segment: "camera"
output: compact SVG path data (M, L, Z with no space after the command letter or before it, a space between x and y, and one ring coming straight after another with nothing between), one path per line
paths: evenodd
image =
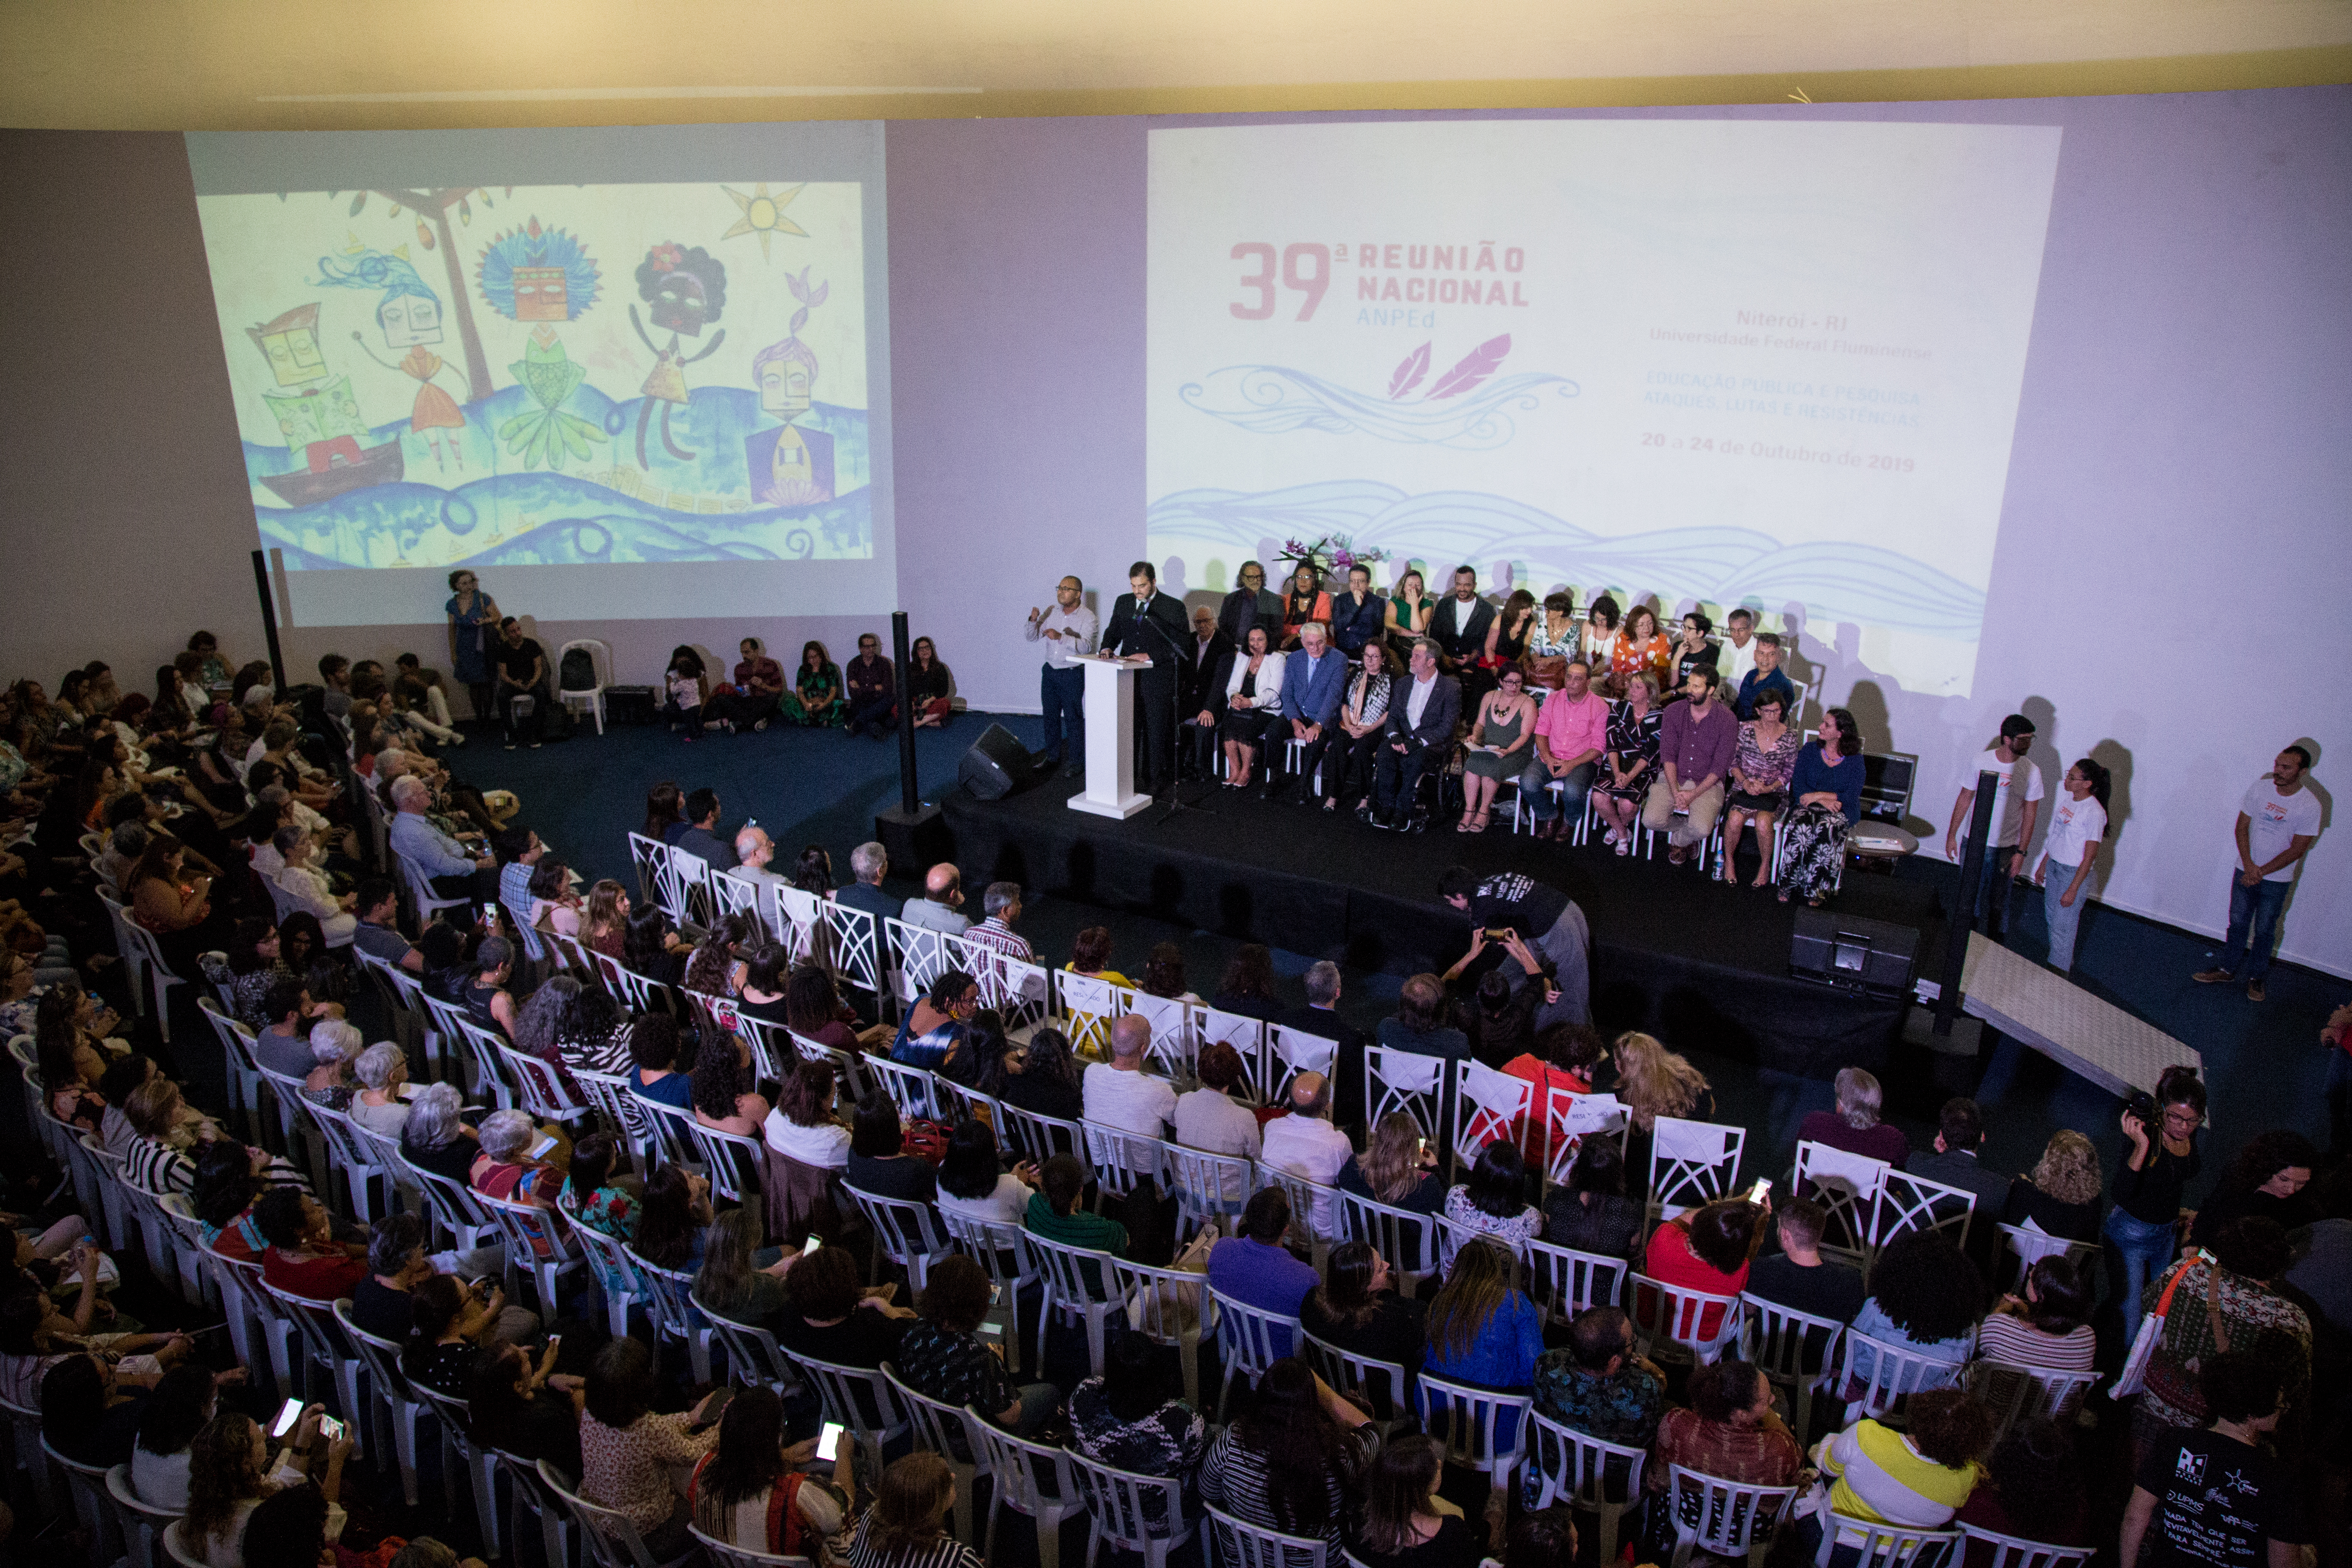
M2140 1124L2142 1128L2152 1134L2161 1122L2155 1097L2147 1090L2135 1090L2125 1101L2125 1114Z

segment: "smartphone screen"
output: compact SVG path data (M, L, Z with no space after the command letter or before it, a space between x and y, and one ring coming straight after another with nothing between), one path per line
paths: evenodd
M837 1445L845 1429L844 1426L838 1423L825 1422L823 1426L817 1442L816 1456L819 1459L833 1460L836 1458Z
M481 905L481 919L484 923L493 925L498 923L498 907L496 903L490 902Z
M271 1427L271 1437L284 1437L291 1432L299 1420L303 1407L301 1400L289 1397L284 1403Z
M819 1250L822 1245L822 1240L820 1237L812 1234L808 1238L803 1250L803 1257Z
M320 1431L330 1443L341 1439L345 1427L343 1423L332 1417L322 1415L320 1420Z
M1769 1179L1759 1179L1748 1192L1747 1201L1752 1204L1761 1203L1771 1189L1772 1184Z

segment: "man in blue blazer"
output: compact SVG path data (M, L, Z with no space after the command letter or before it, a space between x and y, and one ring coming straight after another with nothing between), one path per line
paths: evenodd
M1346 681L1347 659L1328 645L1323 623L1308 622L1300 628L1300 648L1286 659L1281 685L1280 714L1268 721L1263 734L1270 777L1263 792L1265 799L1276 800L1286 793L1294 777L1311 778L1331 736ZM1287 743L1293 740L1304 742L1297 775L1286 771Z

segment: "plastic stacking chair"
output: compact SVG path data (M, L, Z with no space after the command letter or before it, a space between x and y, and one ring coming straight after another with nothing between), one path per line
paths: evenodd
M93 1563L113 1563L122 1553L121 1531L108 1484L109 1467L84 1464L58 1453L44 1438L39 1448L45 1459L65 1473L77 1518L91 1547Z
M991 1563L999 1562L994 1542L999 1510L1007 1507L1031 1519L1035 1528L1039 1568L1057 1568L1061 1527L1066 1521L1085 1511L1087 1500L1067 1451L1058 1445L1045 1445L1017 1436L980 1418L975 1428L987 1451L990 1468L994 1477L985 1528L982 1561ZM1049 1494L1040 1479L1040 1472L1051 1473L1054 1484ZM978 1419L982 1414L968 1405L968 1415ZM2045 1568L2037 1563L2024 1568Z
M180 1510L158 1508L137 1498L127 1464L118 1464L106 1472L106 1486L123 1539L129 1568L152 1568L158 1559L161 1537L167 1527L183 1517Z
M1000 1221L990 1221L942 1209L939 1216L957 1247L982 1265L997 1290L1002 1331L1016 1373L1021 1363L1020 1294L1027 1287L1042 1284L1042 1276L1025 1242L1025 1232L1021 1226ZM1041 1312L1035 1363L1042 1365L1043 1353Z
M572 1515L578 1526L585 1559L591 1559L602 1568L682 1568L698 1557L699 1548L693 1545L666 1564L649 1552L635 1524L625 1513L593 1503L577 1494L576 1483L549 1461L540 1460L536 1467L542 1483Z
M1775 1530L1796 1499L1799 1489L1759 1486L1732 1482L1676 1465L1669 1466L1669 1485L1664 1501L1676 1539L1669 1568L1686 1568L1695 1550L1703 1550L1712 1556L1736 1561L1746 1556L1751 1568L1761 1568L1773 1542Z
M878 1370L847 1367L795 1355L789 1359L815 1384L826 1419L843 1426L857 1442L873 1474L880 1475L886 1447L897 1442L911 1429L911 1419L899 1405L892 1381Z
M1361 1396L1371 1405L1374 1422L1384 1442L1412 1417L1410 1398L1411 1375L1402 1364L1372 1359L1318 1339L1302 1329L1298 1342L1300 1352L1334 1392Z
M572 1239L572 1233L553 1207L545 1208L475 1193L475 1201L498 1228L505 1252L509 1276L528 1275L533 1281L542 1329L552 1324L560 1314L562 1280L582 1273L585 1259Z
M1199 1409L1199 1346L1204 1335L1213 1340L1219 1321L1216 1300L1209 1294L1203 1274L1113 1259L1115 1278L1111 1292L1115 1300L1126 1303L1131 1329L1158 1343L1178 1349L1187 1405Z
M1963 1363L1940 1360L1919 1354L1908 1348L1862 1334L1849 1326L1840 1343L1840 1354L1830 1391L1846 1403L1846 1426L1851 1427L1865 1417L1881 1419L1897 1409L1910 1394L1955 1386L1962 1376Z
M1092 1376L1102 1376L1105 1361L1105 1330L1110 1310L1125 1304L1117 1295L1117 1259L1109 1253L1072 1247L1029 1233L1025 1240L1045 1279L1044 1319L1059 1312L1081 1318L1085 1322ZM1041 1348L1045 1331L1042 1321L1039 1329Z
M977 1429L991 1424L986 1415L968 1415L966 1408L931 1399L908 1385L887 1360L879 1369L890 1384L900 1409L909 1416L918 1447L934 1453L949 1465L954 1480L953 1519L955 1537L970 1546L978 1541L973 1495L976 1479L991 1474L988 1447Z
M1852 1548L1859 1553L1854 1568L1922 1568L1949 1562L1948 1554L1962 1538L1958 1530L1918 1530L1882 1523L1870 1523L1842 1515L1824 1515L1822 1542L1815 1559L1815 1568L1826 1568L1839 1548Z
M1424 1371L1415 1383L1415 1407L1425 1431L1445 1450L1447 1461L1489 1475L1493 1489L1507 1489L1528 1440L1532 1402L1529 1395L1508 1394L1433 1377Z
M419 1494L417 1471L418 1440L421 1423L436 1415L432 1406L416 1396L397 1367L401 1345L368 1334L351 1321L352 1301L347 1297L333 1303L332 1311L341 1330L369 1377L378 1439L388 1439L401 1474L404 1496L411 1507L416 1506Z
M659 1337L680 1340L686 1347L697 1382L710 1381L709 1347L713 1331L691 1301L694 1274L658 1268L630 1248L630 1262L648 1289L647 1307Z
M845 1190L873 1231L879 1252L907 1274L912 1292L919 1293L926 1288L930 1266L955 1249L935 1206L872 1194L845 1185Z
M1963 1384L1976 1400L1994 1415L1997 1443L2019 1419L2069 1419L2089 1390L2101 1380L2100 1373L2075 1373L2028 1366L1990 1358L1979 1358L1966 1363Z
M1545 1312L1546 1321L1566 1325L1593 1305L1619 1305L1630 1266L1625 1259L1586 1253L1538 1241L1529 1241L1525 1249L1532 1276L1530 1294Z
M1299 1318L1265 1311L1206 1286L1203 1276L1203 1289L1215 1304L1219 1328L1218 1343L1225 1370L1213 1421L1223 1424L1234 1375L1244 1373L1254 1384L1276 1361L1291 1354L1302 1331Z
M168 1562L177 1568L210 1568L208 1556L192 1542L186 1532L184 1518L172 1521L163 1531L161 1539Z
M1621 1515L1643 1499L1643 1468L1648 1458L1647 1448L1609 1444L1531 1411L1531 1458L1538 1479L1534 1507L1540 1510L1561 1502L1598 1515L1600 1562L1612 1563L1617 1560L1617 1537Z
M1955 1527L1969 1546L1982 1545L1990 1550L1990 1559L1985 1568L2084 1568L2098 1548L2086 1546L2061 1546L2002 1535L1961 1521Z
M1421 1282L1437 1271L1440 1237L1436 1216L1383 1205L1356 1194L1339 1192L1342 1239L1367 1241L1389 1262L1402 1296L1414 1296Z
M1213 1506L1203 1505L1220 1568L1325 1568L1328 1543L1322 1538L1297 1537L1247 1524Z
M1839 1340L1847 1326L1842 1321L1807 1315L1748 1293L1742 1295L1742 1357L1757 1366L1778 1394L1787 1393L1790 1425L1801 1446L1810 1437L1812 1398L1828 1382Z
M803 1380L781 1349L772 1331L716 1313L697 1293L691 1301L708 1321L728 1357L728 1382L740 1386L764 1385L776 1390L797 1386Z
M689 1525L688 1534L710 1563L719 1568L809 1568L812 1560L803 1556L791 1556L757 1552L718 1540ZM732 879L721 877L713 879L715 883Z
M1087 1562L1090 1568L1104 1541L1124 1551L1142 1554L1147 1568L1166 1568L1171 1552L1192 1539L1199 1523L1182 1513L1181 1479L1145 1476L1117 1469L1072 1453L1067 1456L1087 1498L1090 1524Z
M625 1244L589 1226L566 1211L558 1211L571 1228L604 1298L609 1331L616 1338L627 1335L629 1309L633 1303L646 1302L651 1313L651 1293Z
M1736 1296L1719 1296L1669 1285L1638 1272L1628 1276L1628 1314L1646 1353L1663 1342L1701 1363L1713 1363L1737 1338L1741 1325L1740 1299Z
M499 1473L508 1477L511 1500L509 1512L509 1543L520 1539L526 1527L526 1514L539 1528L547 1568L567 1568L575 1557L571 1544L577 1521L541 1477L535 1460L503 1450L491 1450Z

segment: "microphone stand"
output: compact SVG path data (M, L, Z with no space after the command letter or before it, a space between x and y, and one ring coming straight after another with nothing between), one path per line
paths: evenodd
M1182 709L1182 657L1164 627L1160 627L1146 615L1138 617L1157 631L1170 658L1176 677L1170 700L1171 710L1171 744L1176 753L1167 808L1154 822L1153 826L1162 826L1181 813L1188 812L1209 816L1221 815L1217 811L1185 800L1182 795L1181 763L1184 719Z

